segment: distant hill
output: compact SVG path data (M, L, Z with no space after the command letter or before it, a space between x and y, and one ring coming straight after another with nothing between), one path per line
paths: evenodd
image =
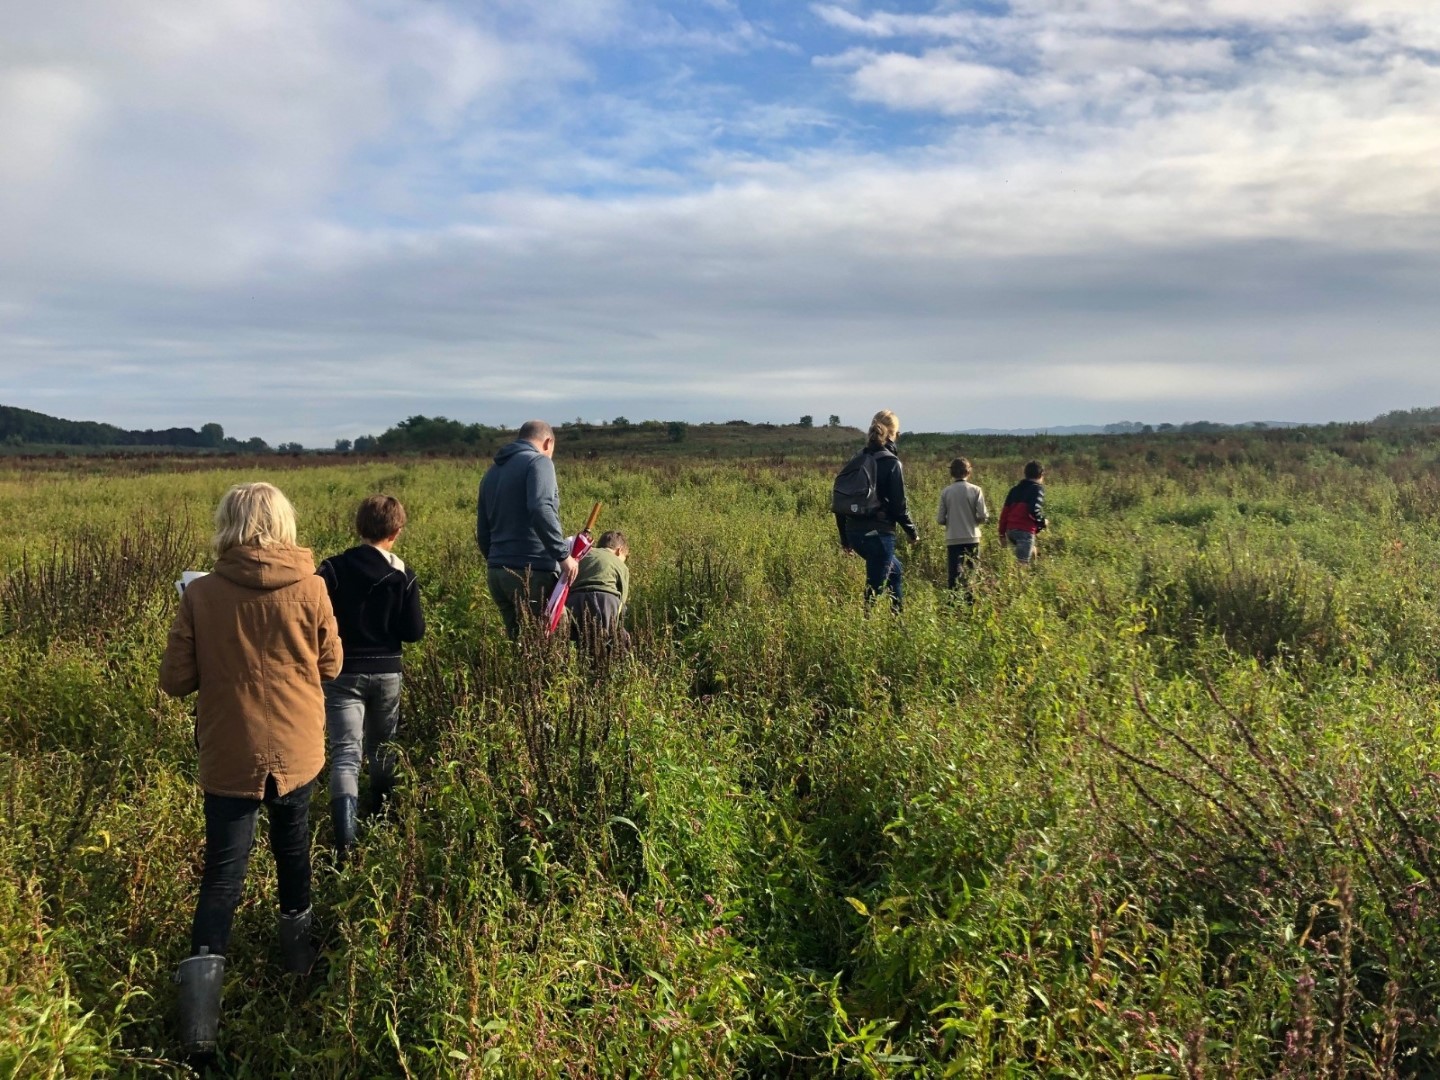
M1176 432L1201 434L1229 430L1251 430L1284 429L1306 426L1297 422L1281 421L1257 421L1229 424L1207 421L1197 421L1178 424L1165 423L1153 425L1132 421L1100 425L1077 425L1007 429L987 428L965 429L957 434L978 435L1007 435L1024 436L1047 435L1055 436L1072 435L1109 435L1167 433Z
M18 407L0 405L0 444L9 447L41 446L101 448L112 447L142 447L198 449L264 452L270 447L259 437L243 441L225 436L223 429L218 423L207 423L198 429L183 427L162 429L128 430L107 423L69 420Z

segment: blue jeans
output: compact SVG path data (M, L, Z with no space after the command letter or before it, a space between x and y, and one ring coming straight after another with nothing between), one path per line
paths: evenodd
M892 609L900 611L903 597L902 582L903 565L895 554L896 534L877 531L863 531L846 528L846 543L865 560L866 574L866 586L865 595L867 603L872 602L882 590L888 590L891 595Z
M362 754L370 767L372 778L378 773L394 771L395 755L390 746L397 728L402 676L398 673L343 674L324 684L328 753L331 761L330 799L346 796L358 797L358 783Z
M203 876L192 928L192 954L198 954L201 947L208 947L212 954L227 955L234 913L241 897L259 810L262 804L268 809L270 846L275 859L281 912L291 915L309 908L311 883L309 807L314 781L278 797L273 777L268 778L264 800L204 794L206 835Z
M1020 563L1025 564L1030 563L1034 555L1036 543L1036 534L1028 531L1011 529L1007 534L1007 539L1012 546L1015 556Z

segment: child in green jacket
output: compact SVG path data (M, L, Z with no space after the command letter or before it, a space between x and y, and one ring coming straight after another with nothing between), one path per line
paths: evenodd
M602 534L597 543L580 561L580 568L566 601L566 607L571 621L572 637L586 640L614 635L628 645L628 635L621 625L621 616L629 594L628 543L624 534L616 529Z

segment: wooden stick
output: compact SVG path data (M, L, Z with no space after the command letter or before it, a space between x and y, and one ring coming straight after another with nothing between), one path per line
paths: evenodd
M591 532L600 514L602 503L597 501L593 506L582 532L587 533Z

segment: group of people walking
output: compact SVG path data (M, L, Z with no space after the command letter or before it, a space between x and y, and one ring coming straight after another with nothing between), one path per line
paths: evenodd
M415 576L391 550L405 523L405 510L395 498L378 494L362 501L354 520L362 543L316 566L310 550L297 545L295 511L283 493L271 484L253 483L231 487L215 512L214 570L185 586L162 660L159 685L167 694L182 697L198 691L195 732L205 819L204 869L192 926L191 955L178 969L181 1042L192 1055L211 1052L217 1038L222 984L234 915L241 896L260 807L266 807L279 896L278 934L285 971L308 973L319 953L312 936L310 802L328 753L331 764L329 783L337 860L344 861L355 841L361 760L370 763L371 809L380 809L395 783L396 758L392 744L399 712L402 642L419 640L426 630Z
M903 604L903 564L896 554L897 530L902 531L912 545L919 543L919 533L908 508L902 464L896 452L900 426L895 412L882 410L870 421L865 448L843 467L834 484L833 508L842 550L862 557L866 567L866 601L886 591L898 612ZM971 597L970 575L979 558L982 525L990 521L983 490L970 480L974 469L968 458L954 458L949 469L953 482L941 492L936 523L946 528L948 587ZM1025 464L1023 478L1008 491L999 520L999 534L1022 565L1034 562L1037 534L1047 528L1044 506L1044 469L1037 460Z
M298 546L295 511L281 490L267 483L248 483L227 490L215 512L214 569L185 586L160 666L160 686L173 697L198 693L195 734L205 817L204 869L192 925L191 954L177 970L181 1042L188 1054L206 1055L216 1048L226 957L261 806L266 807L279 896L278 939L286 972L309 973L319 954L313 935L309 806L328 754L332 830L337 866L351 858L362 814L359 780L363 761L370 777L365 817L382 812L396 782L396 734L403 677L402 644L420 640L426 630L416 575L392 549L406 525L406 511L397 498L379 494L363 499L354 517L358 544L315 565L311 550ZM560 523L552 427L530 420L500 452L479 484L475 540L487 564L487 584L511 639L519 637L527 620L537 620L556 585L566 583L572 635L611 647L625 642L620 619L629 594L628 542L621 531L605 532L583 559L576 559ZM899 422L887 409L872 420L866 445L836 481L836 519L842 548L865 559L868 599L887 589L897 609L902 599L902 567L895 553L897 527L914 543L920 536L907 508L903 471L896 450ZM937 522L947 527L951 586L962 585L979 549L979 526L988 520L982 491L969 481L970 463L958 458L950 468L956 482L942 492ZM1000 525L1022 563L1032 559L1034 533L1044 528L1042 472L1034 462L1007 499Z
M372 495L361 502L354 520L359 543L316 566L311 550L298 546L295 510L281 490L267 483L248 483L227 490L215 513L214 569L185 585L160 666L160 688L178 698L198 692L195 733L205 817L204 867L191 932L191 954L177 969L181 1041L188 1054L204 1055L216 1047L226 957L261 806L266 807L279 896L278 937L285 971L306 974L316 961L311 894L310 802L328 755L332 831L337 865L351 857L361 816L359 780L363 761L370 777L366 816L381 812L395 784L398 758L394 745L403 680L402 645L422 639L426 628L416 576L392 550L407 522L404 506L391 495ZM476 541L487 558L489 587L512 638L562 578L571 586L567 608L576 634L617 635L629 588L627 539L618 530L605 533L583 561L571 558L560 525L551 428L539 421L527 423L486 474L478 500Z

